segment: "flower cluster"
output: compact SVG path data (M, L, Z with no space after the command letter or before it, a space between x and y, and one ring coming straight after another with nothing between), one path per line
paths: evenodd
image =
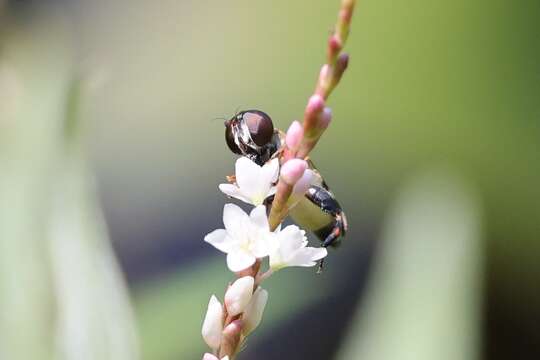
M327 255L327 249L308 247L305 232L293 224L282 229L281 224L290 210L300 200L316 177L305 160L332 120L332 111L326 104L328 98L339 82L348 65L349 57L342 51L348 36L355 0L342 0L336 26L327 43L327 60L321 69L314 93L310 98L305 109L303 123L293 122L287 132L279 155L260 166L245 156L236 160L235 175L229 178L230 183L219 185L219 189L228 196L254 206L249 215L234 203L225 205L223 213L224 229L217 229L205 236L205 241L227 255L226 260L228 268L239 278L227 287L223 304L212 294L202 330L203 338L213 352L204 355L202 360L233 360L246 338L260 323L268 298L268 292L260 286L261 282L278 270L286 267L299 266L306 267L313 266ZM262 262L268 257L268 270L261 272Z
M210 300L202 331L203 338L216 355L234 355L246 336L257 327L261 320L268 297L267 291L258 284L276 271L285 267L296 266L307 267L312 266L327 255L327 249L308 247L305 232L295 225L291 225L271 231L268 220L266 206L262 205L265 199L274 194L276 190L275 184L280 174L279 160L275 159L260 166L244 156L236 160L235 184L220 184L219 189L229 196L255 206L248 215L236 204L225 204L223 212L224 229L217 229L206 235L204 240L223 253L227 254L226 261L228 269L237 274L247 273L250 275L240 277L228 287L222 305L214 294ZM290 177L300 172L297 183L299 193L304 193L312 176L303 162L288 161L281 169L281 176ZM268 270L259 275L262 260L268 257L269 261ZM205 359L218 358L214 355L207 354Z

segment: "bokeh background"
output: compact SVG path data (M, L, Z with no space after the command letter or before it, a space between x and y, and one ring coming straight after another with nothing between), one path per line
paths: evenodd
M201 240L208 231L221 227L222 206L228 201L216 188L233 169L235 157L225 147L222 121L238 109L255 108L267 111L282 130L301 116L324 58L325 42L336 18L339 1L162 0L3 1L0 8L0 359L137 359L163 360L200 358L205 346L199 332L210 294L221 295L232 275L225 271L224 257ZM347 214L351 228L341 248L331 253L324 274L316 275L314 269L285 269L266 282L270 297L263 321L238 359L537 359L540 355L540 7L538 0L503 1L362 0L358 4L347 48L351 55L350 67L330 101L335 119L312 155Z

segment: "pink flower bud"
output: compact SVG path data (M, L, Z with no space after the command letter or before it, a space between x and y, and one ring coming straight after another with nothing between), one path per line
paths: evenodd
M322 96L316 94L312 96L311 96L308 101L305 112L307 113L311 113L315 114L320 112L324 108L325 102ZM325 67L323 65L323 69L321 70L321 74L322 73ZM328 69L326 69L327 73Z
M326 106L319 116L318 127L322 129L326 129L329 125L332 119L332 112L331 108L327 107Z
M227 311L230 316L235 316L243 312L245 308L250 301L253 293L254 283L254 278L250 276L246 276L236 280L231 286L230 286L226 292L224 301Z
M304 133L302 125L297 121L293 121L288 130L286 136L286 143L288 148L293 151L296 151L299 147L303 137L303 133Z
M338 80L340 79L344 72L347 68L349 63L349 56L347 53L344 53L340 54L336 62L336 68L335 75Z
M329 64L332 64L337 57L342 48L342 43L339 37L335 34L331 36L330 37L328 41L328 49L327 47L328 55L327 53L328 58L327 60Z
M207 312L203 323L202 330L202 336L203 338L210 348L215 349L219 348L221 341L221 334L223 327L223 309L221 304L213 294L209 302Z
M293 186L302 176L307 167L306 161L299 159L291 159L284 164L281 169L281 177L287 185Z
M243 316L244 322L243 334L246 336L256 328L260 324L262 317L268 298L268 292L265 290L259 287L253 295L250 303L246 309Z
M306 192L313 181L315 176L312 170L308 169L306 169L303 174L301 178L298 180L294 186L293 190L293 194L303 196Z

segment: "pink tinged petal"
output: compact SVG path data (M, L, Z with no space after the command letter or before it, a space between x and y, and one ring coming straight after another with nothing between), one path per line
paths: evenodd
M249 220L248 216L241 208L234 204L227 204L224 206L223 217L223 222L227 231L232 238L237 241L242 241L245 237L245 225Z
M207 353L205 353L202 360L220 360L217 357L211 354Z
M210 348L215 349L219 348L221 341L221 335L223 328L223 308L221 304L213 294L209 302L207 312L203 323L202 330L202 334L203 338Z
M298 149L303 138L304 132L302 125L297 121L293 121L288 130L286 136L286 144L288 148L294 151L298 150Z
M246 307L249 303L251 299L253 293L254 283L254 278L250 276L246 276L236 280L227 290L225 295L224 302L227 309L228 315L235 316L243 312Z
M219 186L219 190L220 190L228 196L236 198L246 203L251 204L251 200L243 195L243 194L237 186L232 184L220 184Z
M266 214L266 207L262 205L260 205L252 209L250 214L250 218L251 222L261 229L264 230L269 230L269 226L268 221Z
M307 167L306 161L299 159L291 159L284 164L281 169L281 177L286 183L290 185L294 185L301 178L305 171Z
M231 248L232 244L231 239L227 235L227 231L223 229L217 229L210 233L205 236L204 241L205 241L213 246L217 249L225 253L229 252Z
M263 314L268 298L268 292L260 287L254 293L250 302L246 308L244 312L243 319L244 320L243 335L246 336L254 330L260 323L262 319Z
M254 255L240 248L238 248L229 252L227 256L227 265L229 269L233 272L238 272L247 269L255 263L256 259Z

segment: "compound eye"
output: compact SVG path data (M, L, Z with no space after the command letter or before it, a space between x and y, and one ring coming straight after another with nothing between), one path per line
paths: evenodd
M261 146L267 144L271 141L274 131L273 123L270 117L265 113L261 111L255 110L251 110L244 112L243 119L248 128L250 132L251 139L254 141L256 145Z
M229 124L226 125L225 136L226 142L230 150L234 153L242 155L241 151L238 147L235 141L235 138L233 132L233 127Z

